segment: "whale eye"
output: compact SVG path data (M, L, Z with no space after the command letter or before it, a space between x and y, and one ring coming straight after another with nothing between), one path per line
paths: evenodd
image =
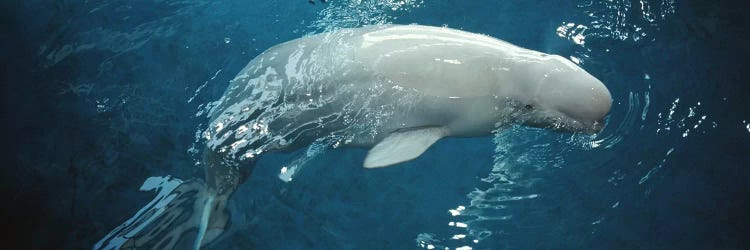
M530 104L528 104L524 106L524 110L528 111L532 111L534 110L534 106Z

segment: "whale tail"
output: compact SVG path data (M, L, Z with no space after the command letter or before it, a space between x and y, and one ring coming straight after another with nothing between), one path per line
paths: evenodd
M217 239L228 227L230 223L229 216L225 206L230 194L218 195L207 187L205 183L195 180L185 182L168 176L166 177L150 177L141 188L142 191L158 190L158 194L150 203L121 225L116 228L95 245L93 249L199 249Z

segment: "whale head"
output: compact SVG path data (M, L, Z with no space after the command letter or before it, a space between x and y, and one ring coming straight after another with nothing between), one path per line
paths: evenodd
M596 133L602 130L605 124L603 119L610 111L612 100L610 92L602 82L572 62L560 56L542 54L535 60L527 60L526 69L528 74L524 74L525 78L516 80L525 82L524 87L518 89L520 116L523 125L551 129L555 131L570 132Z

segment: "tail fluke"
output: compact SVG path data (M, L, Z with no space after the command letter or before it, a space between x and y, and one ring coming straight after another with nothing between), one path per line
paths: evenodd
M152 201L124 223L116 228L95 245L93 249L198 249L218 238L225 230L229 224L229 216L226 210L227 195L217 195L210 191L202 181L183 181L168 176L166 177L152 177L146 180L140 190L145 191L157 190L158 194Z

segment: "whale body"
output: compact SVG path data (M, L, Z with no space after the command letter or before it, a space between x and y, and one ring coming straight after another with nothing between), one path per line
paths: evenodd
M296 148L309 144L312 140L335 133L343 137L341 146L375 147L365 161L364 167L381 167L412 159L438 139L447 136L467 137L488 135L499 125L517 123L565 131L597 132L605 125L602 120L611 107L611 95L602 83L577 65L562 57L525 49L491 37L447 28L412 25L388 25L343 30L297 39L272 47L251 61L231 83L213 112L211 125L206 134L209 148L225 157L237 159L252 155L259 147L243 147L265 137L263 151ZM413 145L401 140L406 138L421 139ZM377 152L390 149L398 149L383 156ZM367 123L369 126L357 126L353 123Z
M198 230L194 246L198 248L219 236L228 222L228 216L223 212L225 202L252 168L256 159L265 152L294 150L312 145L331 148L346 147L362 147L370 149L362 165L367 168L387 167L416 158L441 138L486 136L498 129L516 124L552 129L556 131L595 133L604 127L603 119L611 109L612 98L604 84L579 66L562 57L522 48L488 36L448 28L414 25L383 25L340 30L304 37L274 46L254 58L230 83L222 97L211 107L209 127L202 133L207 145L203 162L207 181L184 184L180 194L191 194L192 199L174 199L196 208L179 227L158 227L130 240L131 244L173 246L154 236L154 230ZM173 213L188 213L168 210L161 216L176 217Z

